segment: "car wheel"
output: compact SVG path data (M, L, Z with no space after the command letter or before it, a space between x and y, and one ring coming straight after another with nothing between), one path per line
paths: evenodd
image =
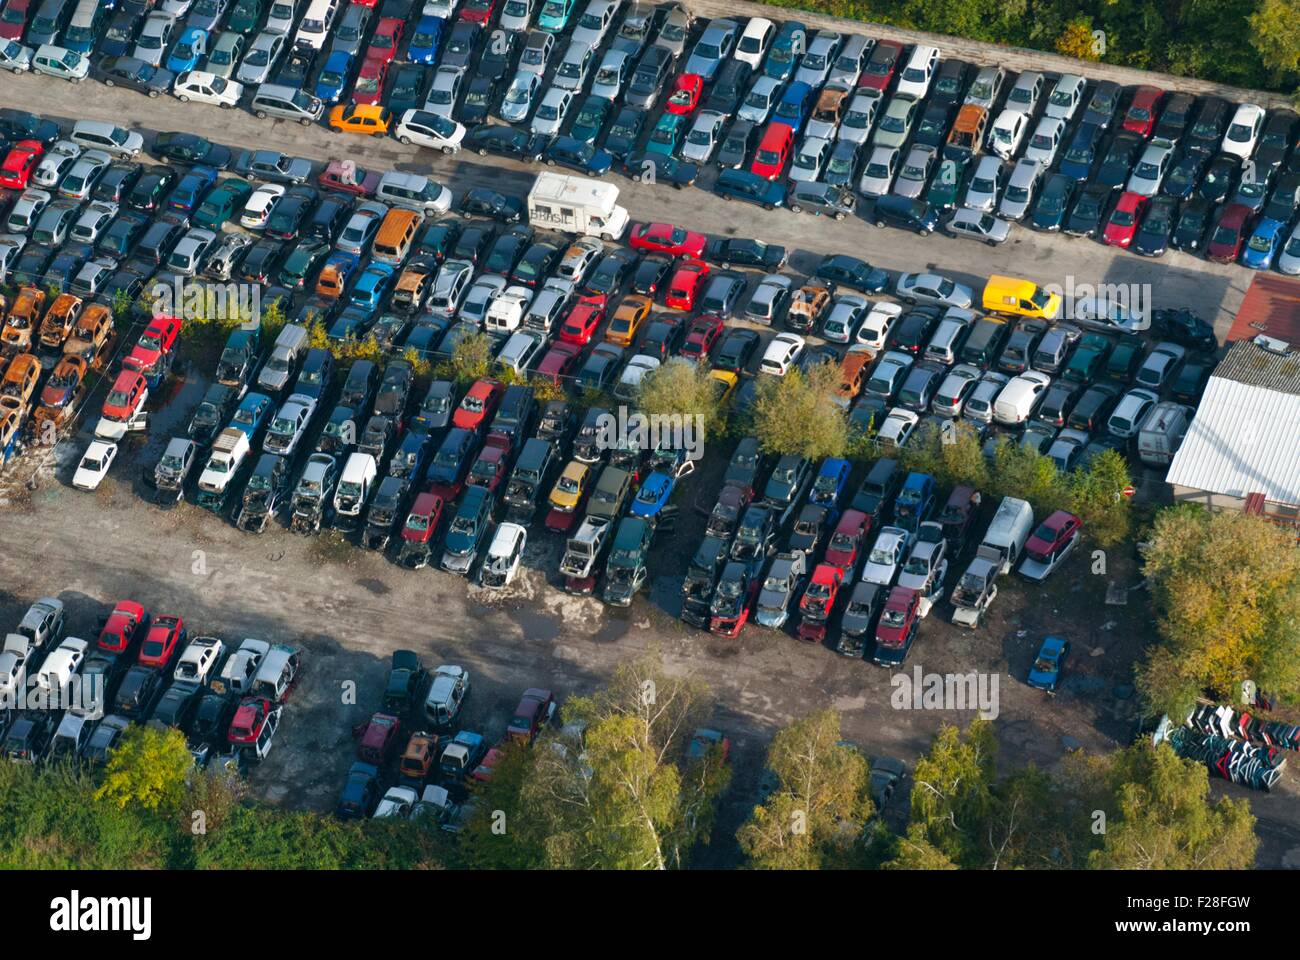
M991 239L986 241L987 245L991 247L996 247L999 243L995 240Z
M457 148L450 145L443 146L441 149L444 155L455 155Z
M104 85L108 87L115 87L115 81L110 78L105 78ZM15 73L19 72L15 68Z
M312 121L306 118L303 118L298 122L305 127L312 125Z
M929 236L931 232L929 228L923 228L918 229L918 236L924 237Z
M764 205L764 208L769 211L772 211L776 209L775 204L768 203Z
M178 100L183 103L187 103L190 102L190 98L187 95L181 94L178 96Z
M885 221L877 219L875 222L875 227L883 229L886 225Z
M411 145L411 139L407 136L403 135L398 137L399 142L405 145Z
M731 196L727 194L723 194L722 197L725 202L729 202L733 199L732 198Z
M837 211L834 215L834 219L837 221L843 221L846 217L845 212L841 211Z
M267 115L265 111L261 110L258 110L253 113L257 118L263 120L267 119Z
M151 98L158 98L161 93L157 90L150 90L147 95Z
M477 151L479 156L484 157L488 155L488 149L480 147Z
M798 214L802 212L802 206L798 204L792 204L790 207L791 212Z
M218 106L222 109L229 109L233 108L234 104L229 102L220 102Z

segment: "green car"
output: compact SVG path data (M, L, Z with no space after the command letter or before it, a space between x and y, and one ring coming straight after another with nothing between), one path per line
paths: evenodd
M675 155L688 119L687 116L665 113L657 121L650 135L645 148L646 154L658 154L671 157Z
M600 96L590 95L583 101L568 135L575 139L593 145L601 132L612 107L612 101Z
M266 0L236 0L228 19L227 29L243 34L250 34L256 31L267 6Z
M241 211L253 191L253 185L241 179L232 178L220 181L199 206L195 212L193 218L195 224L212 230L220 230L221 226Z
M1083 383L1090 383L1099 375L1105 364L1111 349L1111 340L1104 335L1097 333L1090 333L1084 335L1079 341L1062 373L1063 378Z
M945 157L940 164L933 177L925 199L935 210L948 210L956 208L965 177L968 161L960 161Z
M280 269L279 276L279 284L294 290L304 287L307 279L322 262L330 249L329 245L319 240L305 239L295 245Z
M1131 381L1142 361L1145 347L1142 338L1125 334L1119 341L1111 352L1106 364L1106 376L1110 379L1126 384Z

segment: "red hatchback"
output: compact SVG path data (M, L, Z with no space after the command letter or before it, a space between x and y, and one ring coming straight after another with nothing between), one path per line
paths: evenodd
M120 653L126 651L140 634L148 629L150 622L150 615L139 603L132 601L120 601L116 606L102 628L98 640L98 648L109 652Z
M675 256L681 256L699 259L703 257L707 239L705 235L666 223L639 223L633 225L629 238L629 244L633 249L663 252Z
M399 746L399 736L402 725L398 717L382 713L375 713L368 722L359 725L352 730L357 743L357 756L359 760L381 766L395 753Z
M861 546L871 525L870 517L862 511L850 510L844 513L827 545L824 562L842 570L846 576L850 576L855 569Z
M1139 223L1149 202L1147 197L1126 190L1120 197L1106 224L1101 238L1103 243L1124 248L1129 247L1135 235Z
M1213 262L1232 263L1238 258L1245 240L1249 232L1248 228L1252 215L1251 209L1247 205L1234 203L1227 206L1223 209L1209 239L1206 249L1206 257Z
M453 415L453 427L476 431L491 418L500 400L504 388L500 380L480 379L473 384L462 399Z
M403 36L405 23L402 19L394 17L382 17L378 23L373 34L369 45L366 50L365 59L390 63L395 59Z
M368 59L363 62L354 87L352 99L353 103L361 105L375 105L379 103L388 71L388 61L380 59Z
M28 187L29 181L44 152L44 146L41 142L33 140L24 140L16 143L9 151L0 168L0 186L15 190L24 190Z
M154 619L139 653L138 662L140 666L166 668L179 649L185 645L187 634L182 618L177 616L160 616Z
M547 352L533 373L558 385L562 378L570 375L583 349L575 344L567 342L557 342Z
M832 564L823 562L816 567L799 603L801 620L798 632L800 639L812 642L819 642L825 638L828 621L833 610L836 599L844 580L844 571Z
M702 289L702 282L709 274L711 269L709 265L697 259L691 259L682 263L673 273L664 301L667 307L689 311L694 310L696 297Z
M1130 105L1125 114L1122 125L1123 130L1137 134L1145 138L1151 135L1155 125L1158 109L1165 92L1159 88L1147 85L1141 85L1136 88Z
M875 44L863 71L858 80L858 87L886 91L891 84L895 72L904 52L902 45L896 41L886 40L879 40Z
M917 590L896 585L891 590L881 614L876 633L876 647L872 661L879 665L898 665L903 662L914 638L919 622L919 608L921 596Z
M179 318L163 316L152 320L129 355L123 360L122 365L124 369L136 371L148 377L157 374L174 349L182 324Z
M675 78L672 92L669 96L664 108L666 113L677 115L688 115L694 111L699 102L703 86L703 80L699 75L690 73L682 73Z
M691 360L700 360L708 357L716 345L724 328L724 322L719 316L707 315L696 318L690 326L684 343L680 351L681 356Z
M590 342L599 326L604 320L606 311L603 302L583 297L571 308L563 324L558 338L560 342L583 347Z
M459 10L458 16L460 20L486 25L491 21L495 13L498 0L466 0Z
M36 0L7 0L0 15L0 38L16 41L20 40L25 30L28 14L36 4Z

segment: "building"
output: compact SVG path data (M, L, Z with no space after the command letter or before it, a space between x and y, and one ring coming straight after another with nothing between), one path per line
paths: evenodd
M1279 340L1263 336L1235 341L1210 378L1186 437L1173 459L1166 478L1177 501L1198 502L1210 508L1244 510L1300 527L1300 351Z

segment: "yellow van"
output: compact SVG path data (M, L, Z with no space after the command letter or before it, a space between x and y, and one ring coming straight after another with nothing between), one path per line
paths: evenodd
M1061 297L1057 294L1048 292L1031 281L1004 276L993 275L989 279L983 291L983 308L988 311L1018 316L1055 320L1061 311Z
M404 209L392 209L386 215L378 231L372 246L372 255L375 259L392 265L396 267L401 265L406 258L414 241L418 226L422 221L422 217L413 211Z

